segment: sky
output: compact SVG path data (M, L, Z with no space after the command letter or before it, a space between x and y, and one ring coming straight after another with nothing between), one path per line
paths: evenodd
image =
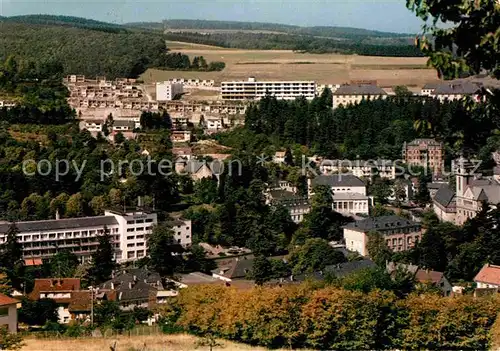
M0 0L0 15L5 16L32 14L47 14L76 16L114 23L139 22L156 22L166 19L196 19L265 22L291 24L305 26L333 26L352 27L404 33L418 33L421 27L421 21L405 7L406 0L155 0L44 0Z

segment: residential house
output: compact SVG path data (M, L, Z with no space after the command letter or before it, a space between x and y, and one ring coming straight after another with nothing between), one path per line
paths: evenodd
M362 214L367 215L369 214L369 210L373 203L372 197L366 195L366 185L361 179L351 174L338 174L334 175L321 175L312 179L308 179L308 186L309 198L314 194L314 187L322 185L330 188L333 194L332 197L332 209L344 215L355 215Z
M358 252L361 256L370 256L367 249L368 239L368 234L373 231L376 231L383 235L387 245L391 250L397 252L402 251L406 251L414 247L417 242L421 240L422 234L421 224L414 222L398 216L382 216L380 217L368 218L356 221L348 224L343 227L343 235L347 250Z
M17 309L20 304L20 301L12 298L3 294L0 294L0 327L6 327L10 333L17 333L17 326L18 320Z
M341 106L346 106L350 104L355 104L359 103L364 100L369 100L384 99L387 97L387 93L384 90L373 84L346 84L340 86L333 94L333 108L335 109Z
M183 83L176 83L167 81L165 82L156 82L156 101L170 101L183 93Z
M222 118L215 118L211 117L213 118L207 118L205 119L205 123L207 131L213 133L218 131L224 129L224 125L223 120Z
M212 276L223 281L227 282L231 282L235 280L245 280L251 272L253 267L254 258L252 257L243 256L232 259L227 260L220 263L218 268L212 270Z
M434 139L416 139L408 143L405 142L403 146L403 157L407 165L413 165L431 169L435 173L440 173L443 171L444 163L444 146L442 142L438 142Z
M478 274L474 277L474 281L477 285L477 288L482 289L487 289L491 288L498 289L500 288L500 266L493 265L489 264L485 264Z
M190 142L191 140L191 131L172 131L171 138L172 142L175 143L181 143Z
M72 302L76 292L81 290L80 278L46 278L44 279L35 279L34 287L32 292L28 296L31 300L48 299L52 299L57 303L58 307L57 311L58 315L58 323L67 324L73 319L69 310L69 307Z
M158 273L144 269L129 269L117 272L114 277L100 286L100 290L107 291L114 291L116 294L116 300L119 304L121 309L125 311L130 311L137 307L151 309L156 306L157 296L158 291L164 290L161 278Z
M434 270L423 269L418 266L414 265L401 264L401 263L396 264L393 262L389 262L386 267L388 274L394 275L397 269L401 269L413 275L416 285L428 285L433 286L437 288L442 291L443 296L450 296L453 291L453 287L450 283L445 276L443 272L433 271Z

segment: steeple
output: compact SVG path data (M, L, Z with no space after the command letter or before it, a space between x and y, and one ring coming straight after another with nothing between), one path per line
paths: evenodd
M472 177L473 179L473 174L474 166L472 162L462 156L458 160L455 166L456 172L456 197L463 197L465 190L470 184Z

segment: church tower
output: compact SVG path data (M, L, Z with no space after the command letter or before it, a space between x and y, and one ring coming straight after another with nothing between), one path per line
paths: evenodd
M470 161L466 159L463 156L458 160L458 164L455 165L456 171L456 195L458 198L462 198L464 194L466 189L470 184L474 176L473 174L474 166Z

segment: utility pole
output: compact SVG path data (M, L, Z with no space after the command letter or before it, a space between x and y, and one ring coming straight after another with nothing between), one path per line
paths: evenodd
M93 327L93 319L94 315L93 306L93 288L94 287L90 286L89 287L91 302L91 327Z

